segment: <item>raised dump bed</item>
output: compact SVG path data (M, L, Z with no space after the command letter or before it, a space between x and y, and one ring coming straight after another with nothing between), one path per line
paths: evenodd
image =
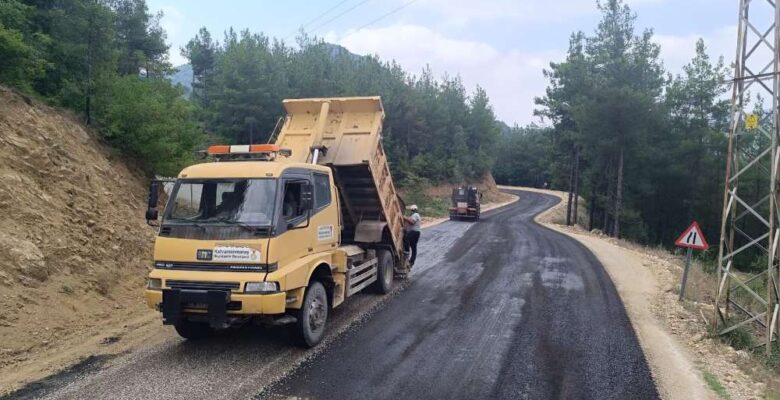
M386 233L396 255L400 257L403 251L403 207L395 189L381 142L382 123L384 118L384 111L379 97L352 97L341 98L284 100L283 104L287 112L287 118L276 141L280 147L292 150L291 161L310 162L330 166L334 172L334 179L339 189L343 224L342 243L358 243L368 235L377 235L376 226L387 224Z

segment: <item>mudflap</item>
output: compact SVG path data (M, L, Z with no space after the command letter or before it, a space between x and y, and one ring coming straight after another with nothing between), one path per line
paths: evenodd
M175 325L180 322L183 317L183 310L194 305L206 305L207 313L209 324L212 328L222 329L227 327L227 305L230 299L230 293L225 291L212 290L206 291L196 290L164 289L162 305L163 324L170 325Z

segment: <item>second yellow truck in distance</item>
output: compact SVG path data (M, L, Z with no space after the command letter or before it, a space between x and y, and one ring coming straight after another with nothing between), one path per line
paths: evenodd
M284 100L286 118L276 143L267 145L211 146L208 152L215 160L185 168L177 177L164 211L154 249L154 268L149 275L145 294L146 304L162 313L163 323L173 325L181 336L190 339L203 338L220 329L249 322L290 324L299 343L310 348L322 340L330 311L351 296L369 286L381 293L389 293L395 276L406 276L409 266L403 247L403 208L394 186L381 140L384 111L379 97ZM157 184L152 183L147 220L157 220Z

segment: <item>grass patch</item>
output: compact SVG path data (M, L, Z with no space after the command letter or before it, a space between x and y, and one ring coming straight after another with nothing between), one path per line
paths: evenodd
M754 340L751 334L744 328L740 327L729 332L721 336L721 339L736 350L750 349L755 345Z
M765 392L765 396L766 400L780 400L780 391L769 389Z
M710 389L718 395L722 399L726 400L730 400L731 398L725 387L719 381L718 377L708 371L704 370L703 375L705 381Z
M445 217L449 215L450 199L450 194L440 197L430 196L425 193L425 189L432 184L425 178L408 178L399 184L406 206L414 204L418 206L421 216L426 217Z
M421 199L415 203L419 207L421 215L432 217L445 217L449 215L450 202L449 198L440 198L424 196Z
M761 346L756 348L754 353L769 367L776 371L780 370L780 344L773 342L771 348L770 355L766 355L765 346Z

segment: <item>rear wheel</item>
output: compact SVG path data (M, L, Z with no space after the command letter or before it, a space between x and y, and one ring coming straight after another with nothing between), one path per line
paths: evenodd
M311 348L318 344L323 338L328 315L328 304L327 293L323 285L318 281L313 281L309 286L306 291L301 309L297 312L297 320L295 326L295 335L298 342L301 346Z
M183 319L175 325L175 329L180 336L189 340L199 340L204 339L210 336L214 333L214 329L210 327L208 323L196 322L190 321L186 319Z
M387 294L392 290L394 278L394 267L393 258L391 252L387 250L382 249L377 251L378 264L377 267L377 280L374 284L375 291L381 294Z

